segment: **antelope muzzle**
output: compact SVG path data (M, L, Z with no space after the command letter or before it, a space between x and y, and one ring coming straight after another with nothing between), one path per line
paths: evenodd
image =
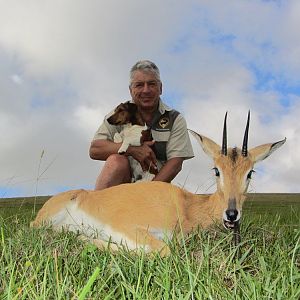
M223 212L223 224L225 228L230 229L234 229L239 222L240 220L241 215L240 210L239 211L236 207L236 200L234 199L230 199L232 200L229 200L228 208Z

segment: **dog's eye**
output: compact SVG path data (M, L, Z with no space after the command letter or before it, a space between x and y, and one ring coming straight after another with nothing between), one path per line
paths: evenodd
M218 168L214 167L213 169L215 173L215 176L220 177L220 174Z
M256 171L252 170L247 174L247 180L250 180L252 176L252 174Z

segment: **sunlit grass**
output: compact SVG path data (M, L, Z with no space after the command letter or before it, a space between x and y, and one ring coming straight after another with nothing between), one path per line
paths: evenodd
M185 248L180 240L169 243L173 254L163 259L157 255L151 256L142 253L138 254L121 249L116 255L106 251L100 252L95 246L79 241L74 233L57 233L48 228L32 229L27 226L34 216L32 207L12 208L0 208L0 299L300 299L300 236L299 203L276 211L273 206L261 208L252 204L245 207L241 230L242 242L240 246L241 255L238 259L235 254L237 250L232 244L232 234L220 227L204 231L197 231L185 239Z

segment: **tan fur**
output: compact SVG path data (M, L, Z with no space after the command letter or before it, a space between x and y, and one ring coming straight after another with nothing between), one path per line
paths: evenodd
M61 209L67 206L69 202L77 202L79 208L86 212L90 216L100 220L104 223L109 225L116 231L121 232L129 239L139 244L149 243L151 250L161 250L165 246L164 242L152 237L147 231L149 227L173 231L182 229L184 233L187 233L197 226L206 227L212 223L217 213L221 219L222 212L215 205L210 203L210 198L205 195L201 196L195 195L168 183L158 182L144 182L133 184L125 184L113 187L100 191L88 191L82 190L65 192L57 195L48 200L39 212L36 218L31 224L31 226L39 226L46 222L51 221L51 216L55 215ZM95 239L95 243L101 243L99 240Z
M220 155L220 146L209 139L195 133L197 139L205 151L213 158L215 167L219 170L220 175L217 179L217 191L211 195L196 195L169 183L157 182L147 182L131 184L124 184L99 191L88 191L82 190L70 191L56 195L47 201L31 224L33 226L40 226L45 223L53 223L55 229L65 228L74 231L74 228L86 238L102 249L108 247L112 250L117 250L116 244L124 244L130 249L137 249L143 246L147 252L159 251L161 255L168 255L170 250L165 241L174 233L181 232L185 235L198 227L205 228L216 222L223 221L224 212L230 205L233 198L236 202L236 209L240 210L245 199L245 194L249 181L246 176L252 169L254 164L258 158L265 157L274 150L274 145L276 144L276 149L284 143L284 141L273 144L268 144L256 148L246 157L242 156L240 149L234 150L228 149L228 156ZM97 235L91 236L86 233L88 226L97 228L109 238L104 239ZM68 226L68 222L73 223L72 227Z

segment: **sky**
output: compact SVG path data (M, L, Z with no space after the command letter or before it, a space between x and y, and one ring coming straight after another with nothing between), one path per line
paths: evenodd
M82 1L64 0L46 0L8 1L0 0L0 132L2 141L0 147L0 197L51 195L64 190L81 188L92 189L103 162L91 160L88 153L91 140L106 114L121 102L130 99L128 87L130 67L139 59L151 59L160 68L163 85L162 100L182 113L191 129L209 137L221 144L223 117L228 110L228 145L241 147L248 109L251 113L249 148L262 144L276 142L286 137L288 141L270 157L256 165L249 192L283 192L299 193L300 151L300 0L274 1L245 0L193 1L153 0L149 2L138 0L117 1L91 0ZM193 140L194 158L185 162L181 172L172 182L192 192L213 193L215 189L212 161Z

